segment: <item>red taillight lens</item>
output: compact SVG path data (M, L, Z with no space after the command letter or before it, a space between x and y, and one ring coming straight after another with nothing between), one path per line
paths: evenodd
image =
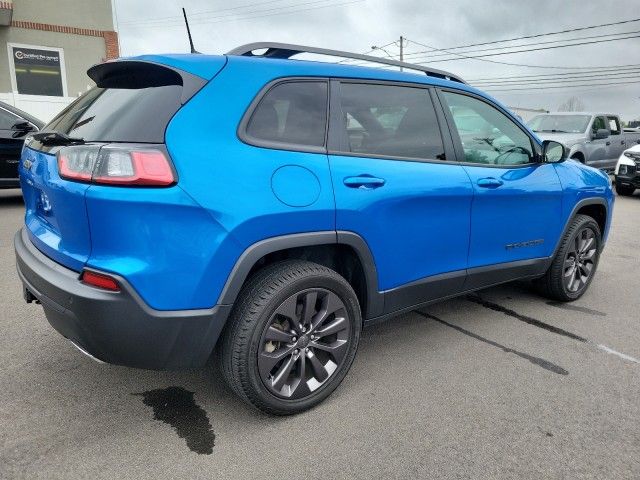
M67 179L101 184L131 186L168 186L174 184L176 180L172 167L164 152L160 149L134 146L113 145L98 146L83 145L63 148L58 154L58 164L60 176Z
M81 277L81 281L90 285L96 287L112 291L120 291L120 288L116 280L108 275L85 270L82 273Z

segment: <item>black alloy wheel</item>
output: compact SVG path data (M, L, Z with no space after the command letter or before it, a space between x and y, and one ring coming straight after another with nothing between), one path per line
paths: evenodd
M273 394L284 398L299 399L307 397L324 384L341 367L347 351L350 334L350 324L344 304L335 293L325 289L309 289L302 292L293 294L280 305L272 315L261 337L258 355L258 367L262 381Z
M577 293L587 285L591 276L595 269L595 265L594 261L597 253L597 244L594 231L588 227L584 227L579 231L570 244L565 257L563 278L565 287L569 293Z

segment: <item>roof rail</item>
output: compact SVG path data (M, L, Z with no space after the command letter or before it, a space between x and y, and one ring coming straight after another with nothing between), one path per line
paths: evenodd
M310 53L366 61L379 64L395 66L423 72L429 76L455 81L462 83L466 83L462 78L448 72L420 65L403 62L388 58L382 58L374 56L321 48L290 44L269 42L256 42L237 47L227 53L227 55L248 56L283 59L288 59L293 56L302 53ZM252 51L266 49L264 53L260 55L254 55Z

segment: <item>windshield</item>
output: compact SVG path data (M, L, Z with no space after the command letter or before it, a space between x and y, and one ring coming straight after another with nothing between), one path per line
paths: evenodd
M528 122L528 126L535 132L569 133L584 133L586 130L591 117L588 115L538 115Z

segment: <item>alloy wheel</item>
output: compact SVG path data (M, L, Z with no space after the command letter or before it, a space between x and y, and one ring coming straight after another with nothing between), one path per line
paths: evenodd
M341 367L349 348L351 325L345 305L338 295L329 290L317 288L302 291L290 296L273 313L261 337L258 353L258 368L261 379L270 392L279 397L290 399L300 399L310 396L329 380Z
M576 293L585 288L594 270L597 253L597 244L594 231L590 228L586 227L581 229L571 242L564 261L563 276L564 285L567 291L571 293Z

